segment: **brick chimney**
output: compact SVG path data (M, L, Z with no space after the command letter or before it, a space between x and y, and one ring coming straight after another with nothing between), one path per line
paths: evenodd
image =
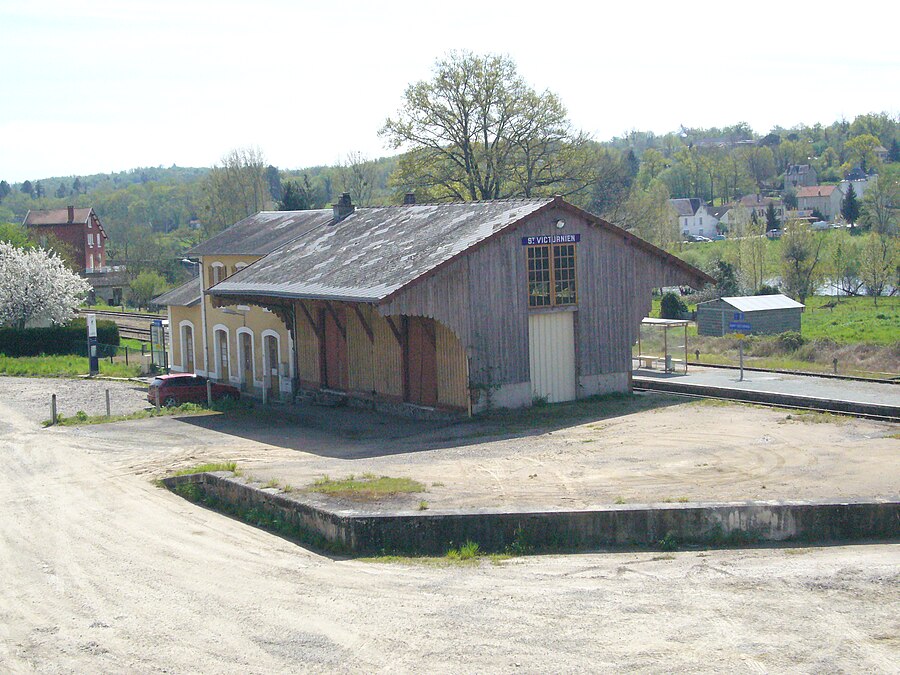
M68 218L67 223L73 223L74 221L74 205L70 205L67 207L68 213Z
M333 205L333 211L334 223L339 222L351 214L355 211L355 207L352 203L350 193L348 192L344 192L337 203Z
M405 193L403 205L412 205L416 204L416 198L415 193L411 192Z

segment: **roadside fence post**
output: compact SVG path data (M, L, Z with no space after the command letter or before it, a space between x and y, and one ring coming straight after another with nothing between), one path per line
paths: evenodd
M739 340L739 352L740 372L740 376L739 381L744 381L744 373L743 350L743 340Z
M125 362L126 366L129 365L129 350L128 346L125 346Z
M106 388L105 392L106 408L106 416L108 419L111 415L110 396L110 390Z
M212 385L211 381L208 376L206 381L207 397L207 406L210 407L212 406Z
M158 387L156 391L155 402L155 408L157 413L161 412L160 411L160 394L159 389Z
M58 420L57 409L57 395L52 393L51 400L51 421L52 425L56 425Z
M836 376L837 375L838 371L838 360L835 356L835 358L833 358L833 372Z

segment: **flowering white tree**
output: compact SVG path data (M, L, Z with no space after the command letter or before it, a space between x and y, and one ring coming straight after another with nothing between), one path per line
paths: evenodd
M45 318L56 324L67 323L74 315L74 311L90 289L88 282L69 270L56 254L40 249L22 249L0 241L0 326L7 325L23 329L28 321L38 318Z

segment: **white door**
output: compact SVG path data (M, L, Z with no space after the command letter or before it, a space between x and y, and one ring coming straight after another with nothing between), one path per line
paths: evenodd
M549 402L558 402L576 399L575 353L574 334L574 312L552 312L529 314L529 352L531 379L533 394L536 398L545 398Z

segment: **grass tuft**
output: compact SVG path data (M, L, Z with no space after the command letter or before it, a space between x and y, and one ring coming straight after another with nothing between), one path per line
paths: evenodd
M425 486L421 483L412 479L383 476L378 476L368 473L358 478L352 475L342 479L331 479L328 475L323 476L314 482L310 489L313 491L332 496L366 500L371 500L403 494L425 492Z
M223 471L235 472L237 466L236 462L231 461L229 462L206 463L187 468L178 470L170 475L175 476L179 476L203 473L207 473Z

